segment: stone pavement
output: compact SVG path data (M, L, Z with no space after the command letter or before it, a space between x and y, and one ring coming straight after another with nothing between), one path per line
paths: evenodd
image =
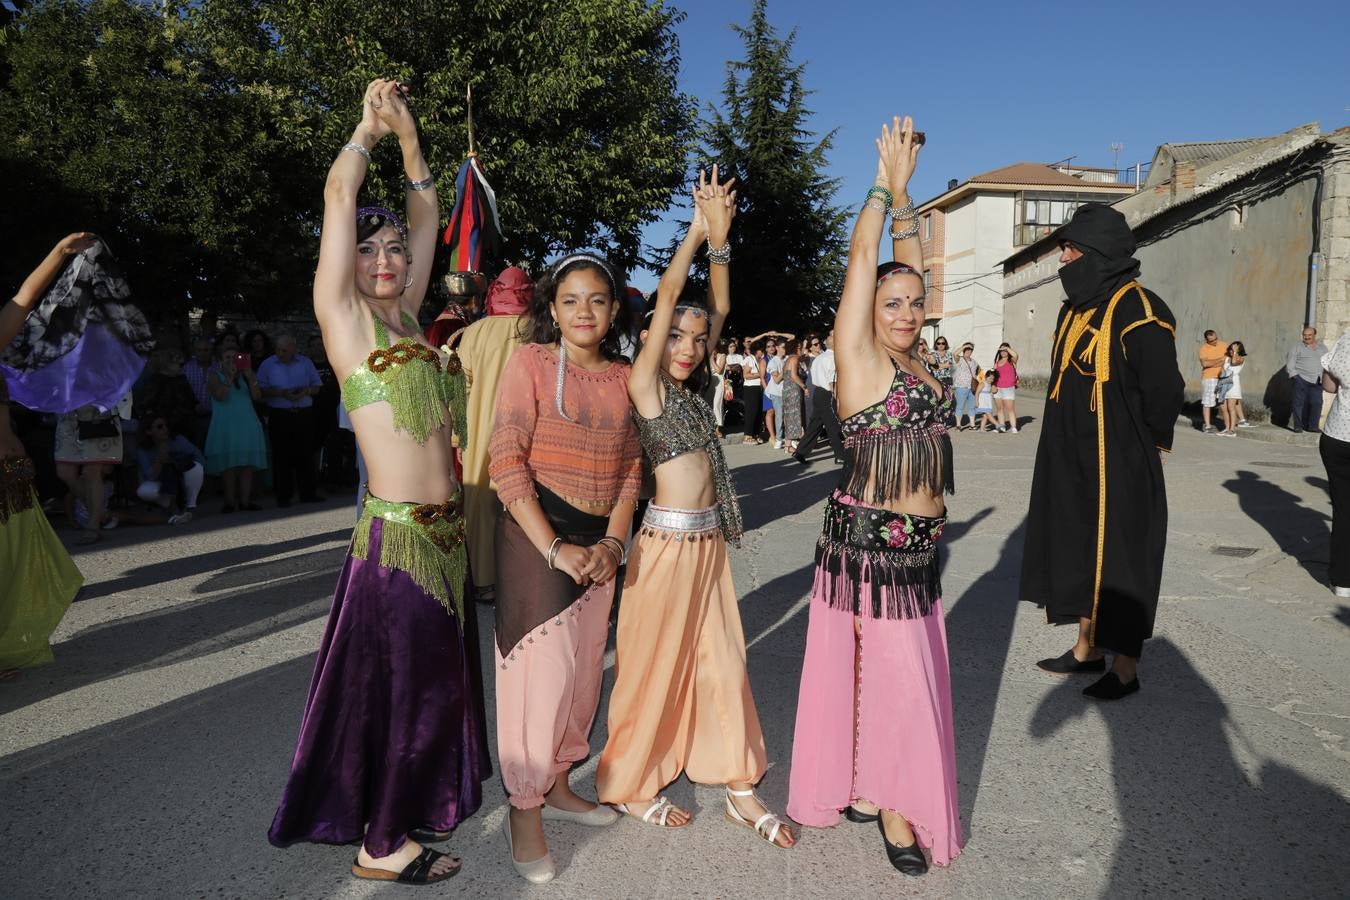
M969 845L954 865L914 881L888 868L875 829L854 825L805 832L797 849L781 852L723 821L718 789L679 782L668 793L697 814L691 827L671 833L625 821L605 830L549 824L560 875L552 885L531 888L513 874L498 830L506 809L499 781L488 783L484 805L447 846L466 861L461 876L424 894L557 898L930 896L935 897L1340 897L1350 879L1350 606L1324 588L1329 511L1324 472L1315 449L1209 437L1182 429L1167 469L1173 513L1158 633L1142 662L1143 692L1116 705L1093 706L1078 695L1084 681L1058 679L1034 669L1033 660L1060 653L1073 640L1069 630L1047 628L1039 610L1016 602L1024 520L1037 428L1034 420L1018 435L956 434L958 494L951 499L945 574L961 806ZM335 501L314 511L203 517L184 529L128 529L76 557L89 586L55 635L57 662L0 684L0 838L9 856L0 897L400 897L407 889L356 881L346 873L354 849L311 845L276 851L264 839L290 759L313 658L352 519L349 503ZM779 811L784 805L814 540L822 500L836 476L825 459L805 469L765 447L729 446L751 531L735 562L754 686L772 763L761 793ZM572 775L582 792L592 792L593 756ZM604 706L591 745L604 741Z

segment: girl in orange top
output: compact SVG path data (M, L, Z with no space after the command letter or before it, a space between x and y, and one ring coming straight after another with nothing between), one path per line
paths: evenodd
M580 253L559 261L537 287L526 326L526 344L516 351L500 379L488 465L504 509L497 523L496 684L499 765L512 808L503 828L516 871L534 884L552 880L555 868L543 832L543 817L592 825L610 825L619 815L572 793L564 773L589 754L588 736L598 705L614 579L624 551L640 486L640 451L627 396L628 363L619 357L618 336L627 332L627 306L616 300L626 295L621 278L607 260Z

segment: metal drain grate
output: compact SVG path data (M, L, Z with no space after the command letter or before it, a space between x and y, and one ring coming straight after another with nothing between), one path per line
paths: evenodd
M1213 553L1217 555L1241 558L1250 557L1258 552L1258 548L1241 547L1231 546L1218 546L1211 549Z
M1298 469L1311 468L1309 464L1296 463L1283 461L1257 461L1250 464L1255 466L1275 468Z

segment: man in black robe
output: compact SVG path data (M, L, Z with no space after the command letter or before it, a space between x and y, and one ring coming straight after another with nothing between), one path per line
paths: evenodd
M1062 656L1038 662L1041 669L1060 674L1105 671L1104 650L1113 653L1112 669L1082 693L1097 699L1119 699L1140 689L1136 668L1143 641L1152 635L1161 581L1167 526L1167 506L1161 454L1171 450L1175 423L1183 401L1183 380L1177 365L1174 316L1160 297L1140 286L1135 238L1121 213L1101 203L1082 205L1058 235L1061 251L1059 276L1068 296L1057 323L1052 353L1050 386L1037 453L1027 524L1020 597L1045 609L1050 624L1078 623L1078 642Z

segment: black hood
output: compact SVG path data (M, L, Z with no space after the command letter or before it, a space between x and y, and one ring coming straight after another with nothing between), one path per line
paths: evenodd
M1138 277L1141 266L1133 256L1137 244L1123 214L1103 203L1085 203L1077 209L1069 222L1055 236L1060 243L1070 243L1084 253L1081 258L1060 268L1059 274L1070 305L1076 309L1090 308L1106 301L1122 286Z

